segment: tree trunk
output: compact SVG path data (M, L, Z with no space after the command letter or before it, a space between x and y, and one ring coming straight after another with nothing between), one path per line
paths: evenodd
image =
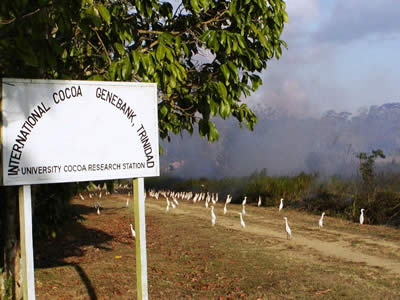
M22 299L21 272L20 264L21 252L20 246L19 225L18 191L16 187L1 187L1 195L2 201L1 203L2 219L4 223L2 223L2 239L1 243L3 246L3 255L4 259L3 263L4 269L3 280L4 278L4 284L7 289L5 291L9 296L13 295L13 299Z

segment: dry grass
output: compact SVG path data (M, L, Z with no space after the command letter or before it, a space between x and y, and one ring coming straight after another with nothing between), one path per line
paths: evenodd
M331 244L342 242L355 249L368 247L370 256L374 253L379 257L389 255L383 251L385 247L377 242L371 245L364 241L365 235L370 240L387 242L394 247L398 244L397 229L367 226L359 230L355 225L331 218L325 221L332 230L318 231L315 227L315 216L295 211L285 211L294 232L294 240L286 241L284 233L282 216L272 209L247 207L246 229L241 229L238 216L231 205L228 216L222 216L221 207L217 207L217 226L211 227L208 211L202 206L182 202L179 207L166 215L164 211L165 200L148 199L146 208L149 294L151 299L319 299L400 299L400 278L398 273L389 273L384 268L328 255L304 242L295 242L302 236L310 236L314 239L327 239ZM79 224L67 226L60 230L56 239L39 245L35 250L36 262L36 291L38 299L136 299L135 256L135 243L130 234L129 224L133 222L133 210L124 208L126 196L116 195L102 200L103 209L101 215L97 216L89 201L74 200L86 219ZM265 232L258 229L252 232L252 228L265 228ZM352 240L347 242L343 238Z

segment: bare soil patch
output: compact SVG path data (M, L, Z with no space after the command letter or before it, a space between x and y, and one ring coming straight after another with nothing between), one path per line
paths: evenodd
M194 204L188 201L180 201L178 208L165 212L166 203L164 198L159 199L147 198L146 205L149 293L151 299L310 299L323 297L329 299L400 299L400 283L399 230L382 226L362 226L326 216L324 229L317 228L318 217L305 212L285 209L280 214L276 208L263 208L247 205L245 218L246 228L241 228L238 212L242 210L240 205L229 205L227 214L223 216L223 204L217 203L215 211L217 217L216 226L211 227L210 208L206 209L203 202ZM38 299L136 299L135 241L131 236L129 224L133 223L133 208L125 208L126 194L117 194L101 198L102 214L97 216L93 201L74 199L74 206L83 214L84 220L77 224L67 225L59 230L55 239L38 244L35 249L35 261L36 291ZM287 215L294 237L287 241L283 219Z

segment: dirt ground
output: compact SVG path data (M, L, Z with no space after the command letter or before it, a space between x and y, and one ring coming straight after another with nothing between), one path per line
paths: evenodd
M312 299L316 298L337 299L400 299L400 233L398 229L381 226L361 225L326 216L323 229L318 228L319 217L303 211L284 208L281 213L275 208L256 207L253 203L246 205L245 228L241 228L239 216L241 205L228 205L228 213L223 215L223 203L219 202L215 206L216 225L211 227L210 208L205 208L204 202L194 204L190 201L182 200L177 208L165 212L166 202L164 198L157 199L146 197L147 242L149 299ZM35 266L36 294L38 299L136 299L135 241L131 235L129 224L134 224L132 202L125 208L127 194L120 193L98 198L81 200L78 196L72 203L85 219L80 222L60 228L55 239L40 243L35 248ZM293 237L287 241L283 216L287 216ZM94 205L97 200L102 205L101 214L97 215Z

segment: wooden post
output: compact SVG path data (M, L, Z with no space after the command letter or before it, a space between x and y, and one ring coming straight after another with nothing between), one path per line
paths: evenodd
M144 184L144 178L135 178L133 181L134 209L135 224L136 238L136 265L137 287L137 299L142 300L147 300L148 298L147 266L146 241L145 214L145 207Z
M32 223L31 195L31 185L24 185L19 187L19 205L20 227L21 255L21 261L23 293L23 299L34 300L35 298L34 264L33 255Z

